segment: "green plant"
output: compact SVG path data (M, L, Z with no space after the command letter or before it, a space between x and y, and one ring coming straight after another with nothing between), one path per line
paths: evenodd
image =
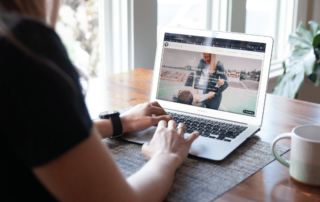
M309 76L310 80L314 82L316 86L320 86L320 34L317 34L313 41L314 52L316 57L316 61L314 67L313 73Z
M309 21L309 29L307 29L301 22L294 33L289 36L289 42L292 47L292 51L290 55L283 63L284 73L279 79L277 84L274 90L274 94L285 96L292 98L296 98L298 94L299 90L303 83L305 78L309 79L313 82L315 86L320 86L320 28L319 24L313 21Z

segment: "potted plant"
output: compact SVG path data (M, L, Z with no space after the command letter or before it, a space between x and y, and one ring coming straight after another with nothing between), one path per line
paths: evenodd
M307 79L311 80L314 85L318 87L320 86L320 28L319 24L313 21L309 21L309 30L301 23L300 24L294 33L289 36L289 42L292 47L292 51L290 55L283 63L284 73L279 79L277 84L274 90L274 94L279 95L286 96L290 98L297 98L300 89L306 78Z

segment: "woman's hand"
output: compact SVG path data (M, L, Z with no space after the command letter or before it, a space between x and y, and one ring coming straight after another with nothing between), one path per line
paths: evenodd
M207 95L207 99L211 99L214 98L215 94L215 92L210 91Z
M167 123L167 122L163 120L159 122L156 132L153 137L149 143L143 145L142 150L143 154L149 159L156 156L160 155L165 155L167 160L172 159L174 164L176 168L180 166L187 156L191 145L195 139L199 136L198 132L193 132L188 138L184 138L185 129L185 125L180 122L177 128L175 121L171 120Z
M159 104L158 102L152 102L150 103L146 103L137 105L129 110L122 114L121 115L121 119L123 127L123 132L126 133L130 132L134 132L145 129L151 126L156 125L157 125L159 121L164 120L169 121L171 118L164 110Z
M225 80L223 79L218 79L217 83L219 87L224 85L225 84Z

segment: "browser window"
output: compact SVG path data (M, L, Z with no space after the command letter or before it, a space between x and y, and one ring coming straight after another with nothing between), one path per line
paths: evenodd
M254 42L233 40L218 38L204 37L166 33L164 40L159 79L159 83L157 91L157 99L205 108L251 116L255 116L256 112L261 72L264 60L266 44Z

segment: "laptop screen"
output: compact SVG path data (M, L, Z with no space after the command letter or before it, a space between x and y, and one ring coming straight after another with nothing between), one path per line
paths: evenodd
M262 43L216 38L178 34L166 33L164 37L163 50L161 60L159 80L156 97L160 100L175 102L187 105L233 113L255 117L256 115L260 77L265 55L266 44Z

